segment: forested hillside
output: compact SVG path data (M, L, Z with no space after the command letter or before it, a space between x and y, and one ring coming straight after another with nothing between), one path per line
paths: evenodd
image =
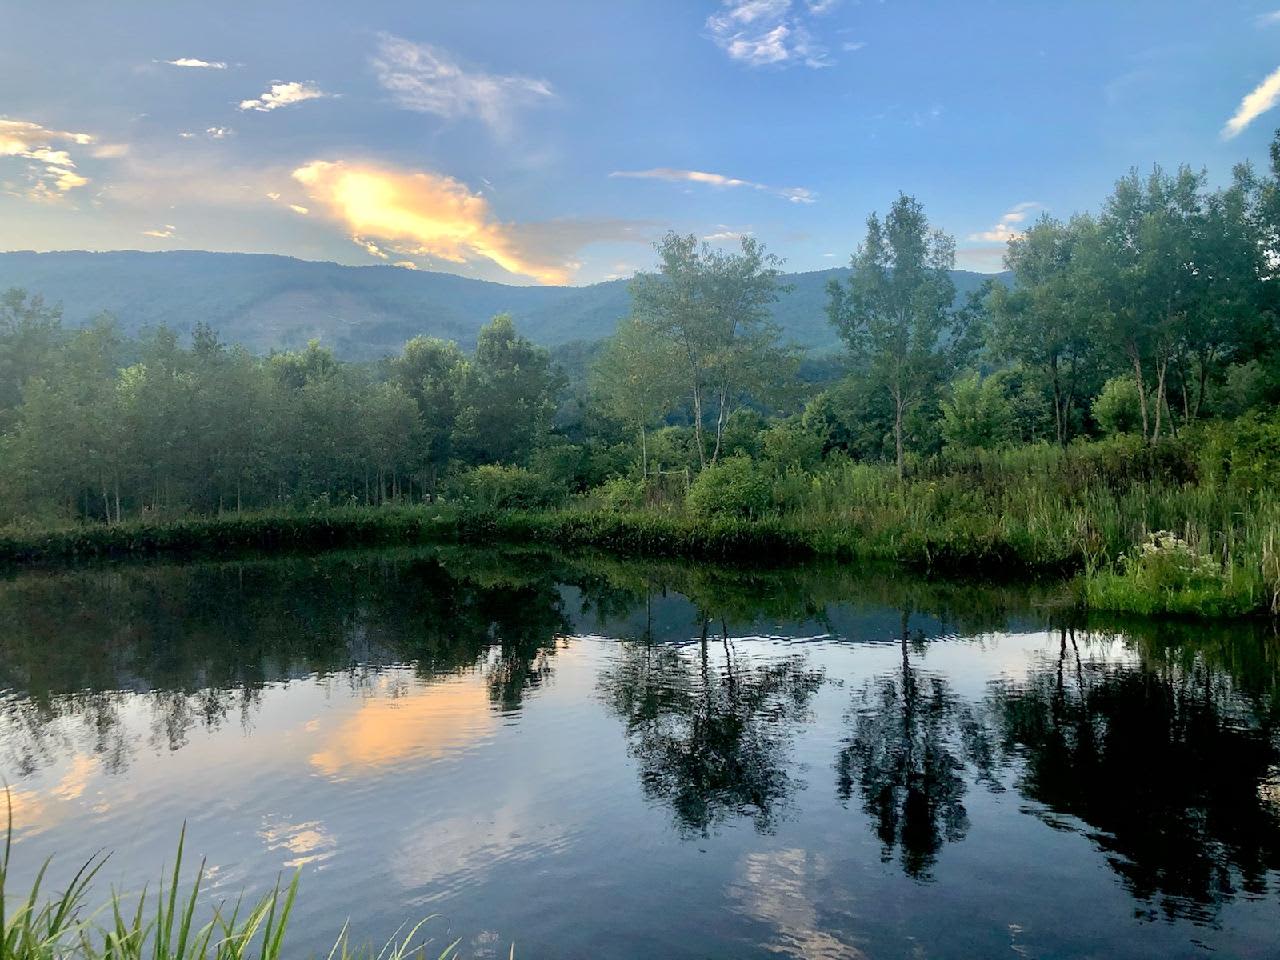
M186 337L199 322L211 326L225 340L243 345L254 353L300 348L316 338L346 360L374 359L397 352L416 335L437 336L473 348L480 327L497 313L509 313L532 342L547 346L606 338L630 308L627 279L581 287L513 286L440 273L411 271L389 266L353 267L281 256L193 251L157 252L121 251L101 252L0 253L0 290L17 287L62 305L67 326L82 326L104 309L116 315L120 331L132 336L163 325ZM847 277L847 268L786 275L790 288L772 308L786 340L817 350L834 348L839 340L825 317L827 280ZM953 277L960 297L979 286L985 275L955 270Z

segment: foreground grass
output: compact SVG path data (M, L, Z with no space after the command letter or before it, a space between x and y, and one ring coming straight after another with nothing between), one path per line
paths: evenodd
M280 960L284 955L284 940L298 889L297 875L284 887L278 880L273 889L254 904L215 905L208 919L209 908L201 903L202 886L206 876L203 860L185 892L181 882L184 843L180 836L172 872L167 878L163 872L154 893L141 892L131 909L127 898L113 889L103 902L93 904L94 882L107 859L95 856L82 865L63 892L47 895L44 890L47 860L26 895L12 898L7 886L11 855L12 827L11 817L0 862L0 958L7 960L243 960ZM417 939L430 918L396 935L379 950L352 947L344 924L327 960L405 960L409 958L455 960L459 939L436 952Z

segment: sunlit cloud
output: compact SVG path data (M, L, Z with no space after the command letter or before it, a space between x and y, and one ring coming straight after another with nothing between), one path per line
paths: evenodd
M1257 118L1274 107L1280 99L1280 68L1278 68L1242 99L1234 115L1228 120L1221 132L1222 139L1228 140L1237 136L1242 132Z
M176 227L171 224L166 224L161 228L141 231L144 236L161 239L167 239L173 237L176 232Z
M809 0L801 11L789 0L723 0L721 11L708 17L706 25L711 38L731 59L755 67L773 65L801 64L813 68L832 66L826 47L814 40L806 20L819 17L833 9L839 0Z
M402 108L450 119L473 117L479 119L496 132L504 134L510 131L516 111L523 107L549 101L554 95L551 86L544 80L516 75L500 75L465 69L444 49L385 34L380 37L378 53L371 62L380 84Z
M431 257L460 265L478 259L490 261L508 271L546 283L566 283L576 265L572 259L551 257L555 244L533 242L540 231L560 232L568 236L581 227L583 242L591 242L594 225L572 223L515 226L496 220L486 199L470 191L466 185L450 177L427 172L411 172L364 164L316 161L296 169L292 175L327 214L343 223L354 240L374 256L386 259L388 249L401 255Z
M304 216L309 214L309 209L304 206L296 204L289 204L289 209L298 214Z
M49 129L35 122L0 118L0 156L25 159L34 162L29 166L27 178L31 186L26 195L30 199L44 200L57 198L76 188L86 185L90 181L77 171L75 162L67 150L53 147L57 143L68 143L85 147L95 142L95 138L89 134Z
M334 95L325 92L311 82L273 82L268 90L258 97L241 101L238 108L242 111L251 111L268 112L287 106L314 99L327 98Z
M219 61L208 61L203 59L183 57L169 60L162 61L166 64L174 67L204 69L225 70L228 66L227 62Z
M1021 235L1024 230L1019 226L1025 222L1030 212L1043 206L1037 201L1026 201L1017 204L1002 215L997 223L987 230L973 233L969 235L969 240L991 242L1006 242Z
M609 176L615 178L654 179L672 182L686 182L703 184L718 188L738 188L743 187L772 194L795 203L802 203L806 204L815 202L817 194L813 191L803 187L787 187L779 188L756 182L711 172L670 168L653 168L648 170L630 171L614 171Z

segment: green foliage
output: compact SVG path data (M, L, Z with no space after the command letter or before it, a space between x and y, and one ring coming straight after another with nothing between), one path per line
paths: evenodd
M710 465L696 477L689 490L687 502L690 511L695 517L708 518L723 517L749 519L763 517L772 507L772 491L768 475L747 456L732 456L718 463Z
M487 510L546 508L561 503L568 494L565 488L542 475L523 467L490 464L480 466L459 475L450 482L449 489L452 497L468 505Z
M1005 393L1003 380L997 376L983 377L976 372L951 384L950 396L941 402L941 432L945 444L952 447L989 449L1005 444L1012 439L1015 429L1013 405Z
M1247 491L1274 490L1280 483L1280 411L1267 417L1257 411L1230 423L1216 424L1204 431L1204 457L1210 477Z
M104 904L92 905L93 882L105 864L106 856L94 856L82 865L63 892L50 896L43 889L49 861L40 869L30 891L20 899L6 888L12 853L12 807L0 862L0 956L7 960L249 960L283 960L284 940L300 883L297 873L284 888L278 880L272 890L246 909L238 897L229 913L221 903L206 911L202 890L208 877L203 860L185 890L182 878L185 830L179 839L172 872L162 871L159 884L149 898L144 891L132 906L127 896L113 889ZM403 938L398 933L375 954L371 947L353 948L344 923L329 957L349 960L405 960L425 957L425 945L417 939L430 917L411 927ZM435 960L454 960L460 938L447 945Z
M784 468L791 467L808 470L820 463L823 453L823 437L801 417L794 417L773 423L763 432L761 445L763 456L772 463Z
M1110 436L1140 432L1142 428L1141 400L1138 385L1131 375L1120 375L1107 380L1092 406L1092 414L1104 433Z

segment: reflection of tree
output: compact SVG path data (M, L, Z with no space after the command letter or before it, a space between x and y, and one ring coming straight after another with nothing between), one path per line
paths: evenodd
M1229 677L1202 658L1139 662L1080 659L1075 635L1063 631L1056 663L1032 671L1025 681L995 684L990 701L1003 732L1004 749L1026 758L1018 790L1048 808L1043 815L1057 827L1071 824L1064 816L1078 819L1135 897L1167 916L1209 920L1218 906L1240 894L1263 895L1268 872L1280 868L1280 804L1266 796L1266 783L1275 776L1277 752L1274 714L1247 709Z
M785 767L791 729L807 715L809 701L823 680L821 673L808 668L806 659L798 656L765 663L740 663L726 630L722 636L719 655L713 657L706 620L693 657L688 647L637 643L621 645L619 663L603 675L600 686L607 701L625 721L630 754L637 760L644 794L669 804L682 831L705 835L730 817L750 817L761 833L770 830L795 785Z
M463 670L482 671L495 707L518 710L523 695L549 679L557 640L569 629L551 571L519 568L477 551L455 569L433 553L342 554L235 563L110 568L55 575L25 574L0 585L0 686L17 694L0 700L0 716L6 728L4 765L25 774L74 751L91 751L109 771L125 767L135 743L120 719L122 704L133 698L149 710L149 742L158 749L181 749L194 728L214 729L234 717L249 727L266 683L309 675L351 674L389 664L413 663L427 681Z
M994 762L989 740L973 714L958 701L942 678L922 672L910 662L911 648L923 646L923 637L909 634L909 611L903 610L900 642L901 666L894 674L877 678L864 688L852 713L853 731L837 758L838 793L847 802L857 789L882 845L882 858L888 862L898 850L904 872L915 879L928 879L943 842L961 840L969 827L964 803L966 762L973 766L979 777L995 785L992 773Z

